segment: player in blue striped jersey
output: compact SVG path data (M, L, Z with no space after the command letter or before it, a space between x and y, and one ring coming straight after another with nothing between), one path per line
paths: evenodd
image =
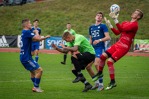
M32 55L34 56L35 54L35 61L38 62L39 56L38 56L40 44L40 41L32 41ZM35 19L33 22L34 25L31 30L34 31L34 30L38 30L39 36L41 33L41 29L38 27L39 21L38 19Z
M105 50L105 41L110 40L110 35L109 37L108 29L106 25L102 23L102 21L104 17L103 13L102 12L98 12L95 17L95 24L89 27L90 43L90 45L91 43L95 51L96 55L96 57L94 63L97 70L97 72L99 68L100 56ZM99 81L95 82L95 86L91 89L95 89L98 88L98 91L102 90L103 88L102 78L98 80L100 81L98 82Z
M31 28L31 24L29 19L25 19L23 20L22 21L22 26L23 28L21 36L20 47L21 45L20 52L20 60L25 69L28 69L26 70L30 71L31 79L34 85L33 89L31 90L34 92L43 92L43 90L39 88L40 81L42 74L42 69L37 62L32 59L31 50L32 41L39 41L46 40L44 39L51 37L48 35L45 37L41 38L38 32L38 30L34 30L32 33Z

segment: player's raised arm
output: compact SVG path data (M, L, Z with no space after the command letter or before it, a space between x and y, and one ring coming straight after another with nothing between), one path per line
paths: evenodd
M41 41L46 39L50 37L50 35L48 35L44 37L41 38L41 37L38 32L38 30L34 30L35 36L33 37L33 41Z
M113 27L110 21L106 19L108 18L104 17L104 19L106 23L110 29L113 28Z
M115 35L119 35L120 33L120 31L114 28L113 27L110 21L106 19L108 18L104 17L104 19L109 28L112 30Z

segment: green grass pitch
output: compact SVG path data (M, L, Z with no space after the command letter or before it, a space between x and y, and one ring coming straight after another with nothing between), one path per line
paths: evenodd
M0 99L98 99L96 98L105 99L149 99L149 57L138 57L126 56L116 63L115 62L115 67L116 77L117 87L113 88L113 89L108 91L104 90L105 91L98 92L95 90L91 90L86 93L80 92L83 90L84 86L81 82L75 84L71 83L74 78L73 74L71 72L72 65L70 61L70 56L68 56L67 63L66 65L60 65L61 60L62 62L63 54L40 54L39 57L39 63L43 69L44 70L40 86L44 91L43 93L35 93L30 90L33 86L30 80L29 73L29 72L24 69L19 60L19 53L0 53ZM109 82L109 75L108 71L107 66L105 66L104 73L104 86L106 87ZM90 77L88 73L84 70L83 72L88 81L93 85L94 83L92 82Z

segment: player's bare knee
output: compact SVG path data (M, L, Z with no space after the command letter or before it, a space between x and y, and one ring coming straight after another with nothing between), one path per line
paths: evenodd
M110 58L109 58L107 62L111 62L114 63L116 61L114 59Z
M37 73L42 73L43 71L43 69L41 67L37 69L36 72Z
M43 70L40 66L40 72L43 72Z
M100 57L100 60L106 60L108 56L107 56L106 52L104 55L103 53Z

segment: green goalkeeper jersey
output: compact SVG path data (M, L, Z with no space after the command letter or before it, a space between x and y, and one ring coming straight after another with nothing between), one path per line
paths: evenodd
M89 52L92 54L95 54L94 48L92 46L87 39L87 37L86 39L83 35L77 34L73 35L75 36L75 40L71 42L67 42L67 46L72 47L77 45L78 46L78 50L80 53Z

